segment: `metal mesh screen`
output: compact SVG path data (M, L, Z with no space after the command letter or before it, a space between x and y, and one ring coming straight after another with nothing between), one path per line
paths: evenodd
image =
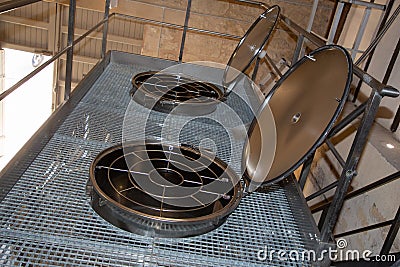
M137 235L121 230L105 221L91 209L85 188L88 177L89 165L99 152L113 144L121 143L121 129L125 112L129 102L130 79L134 73L149 69L135 65L110 63L101 76L83 99L66 119L59 129L0 204L0 266L7 266L146 266L310 266L308 262L278 261L262 261L257 258L257 252L267 246L269 250L315 249L318 237L308 215L304 215L304 208L297 199L295 186L291 181L283 186L272 186L264 193L254 193L243 198L238 208L221 227L207 234L191 238L173 239L150 238ZM232 160L236 165L236 171L240 169L241 155L233 155L229 153L231 146L242 146L242 141L226 144L226 133L211 122L193 120L182 133L182 142L197 145L203 133L214 138L219 146L217 155L224 160ZM157 137L160 129L158 124L164 114L152 114L148 127L148 136ZM139 121L143 120L143 107L135 106L135 118Z

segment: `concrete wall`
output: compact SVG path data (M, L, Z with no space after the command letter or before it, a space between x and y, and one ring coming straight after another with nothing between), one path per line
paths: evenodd
M189 26L201 29L206 29L223 33L228 33L233 35L242 36L251 24L264 10L255 7L241 4L236 4L231 1L193 0L192 5L192 12L189 22ZM183 61L208 60L220 63L226 63L239 41L212 37L204 34L197 34L190 31L187 38L185 51ZM152 26L146 25L145 28L143 54L171 59L177 59L181 40L181 31L165 27ZM187 0L164 1L160 0L143 0L130 2L137 2L146 3L147 5L160 7L160 9L152 10L152 16L161 17L163 21L182 25L184 21ZM281 23L275 32L273 37L268 46L268 54L277 62L283 57L290 61L296 42L296 37L288 33L287 29ZM312 1L306 0L292 2L286 1L263 1L270 5L277 4L281 7L282 13L289 17L297 23L306 28L311 10ZM321 35L325 35L333 7L333 3L329 1L324 0L320 2L315 22L312 30ZM148 16L151 14L147 13L142 15Z

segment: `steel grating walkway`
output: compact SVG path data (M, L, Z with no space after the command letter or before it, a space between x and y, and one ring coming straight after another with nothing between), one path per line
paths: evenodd
M128 135L133 136L143 125L145 108L131 103L128 93L131 88L130 79L134 73L148 70L150 66L143 66L140 61L133 65L114 61L110 63L85 96L65 119L56 132L12 188L0 203L0 266L266 266L311 266L310 262L280 261L276 259L261 261L257 256L258 252L266 247L270 250L304 250L315 249L318 244L318 235L293 182L289 181L271 187L264 193L254 193L243 198L238 208L221 227L207 234L191 238L173 239L143 237L121 230L105 221L92 210L86 193L89 165L99 152L110 146L121 142L121 129L127 107L132 108L133 116L129 116L125 123L133 123ZM193 119L181 133L184 142L195 145L204 137L212 138L218 146L218 156L224 160L236 162L236 170L240 169L240 155L231 152L231 146L241 149L243 143L239 140L233 144L225 144L229 133L211 121L200 119ZM153 113L145 126L147 137L155 138L159 135L160 125L166 117L162 114ZM243 113L243 121L250 120L249 112L239 106ZM228 105L241 105L233 99L228 99ZM181 118L177 118L169 124L178 123Z

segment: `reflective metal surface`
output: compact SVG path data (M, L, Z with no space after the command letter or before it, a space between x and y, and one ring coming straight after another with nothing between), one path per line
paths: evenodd
M224 162L205 153L188 147L167 145L151 142L138 141L134 143L115 146L107 149L98 155L92 164L90 170L90 183L88 187L92 198L91 205L103 218L117 226L128 231L148 236L177 237L185 237L204 233L213 230L222 224L239 203L241 196L241 185L238 181L238 176Z
M274 118L272 112L267 104L257 116L258 119L253 122L249 130L249 138L244 148L242 166L245 171L245 177L251 177L252 182L254 182L254 188L258 186L260 183L264 182L266 174L268 174L271 168L275 155L277 135ZM250 191L252 191L253 187L249 187Z
M276 25L280 12L279 6L272 6L258 17L256 21L252 24L240 41L230 58L224 73L223 84L226 89L226 94L230 92L238 79L250 66L253 61L262 51Z
M321 144L338 117L346 100L349 90L352 74L352 66L351 59L344 48L337 46L326 46L316 50L296 63L280 80L267 96L258 114L258 120L254 120L249 132L249 138L244 151L244 164L246 178L257 183L271 183L282 179L295 170L317 146ZM275 156L272 163L269 153L260 154L260 146L267 147L271 139L271 119L263 115L268 113L272 111L275 121L277 142ZM265 173L265 165L272 164L269 173Z

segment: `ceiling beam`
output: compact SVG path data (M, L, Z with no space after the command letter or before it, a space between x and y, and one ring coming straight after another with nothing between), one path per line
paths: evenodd
M0 21L11 23L18 25L30 27L44 30L48 30L49 23L41 21L31 19L22 17L13 16L4 14L0 14Z
M0 2L0 13L6 12L11 10L17 8L27 5L31 4L42 1L40 0L8 0L10 1Z

